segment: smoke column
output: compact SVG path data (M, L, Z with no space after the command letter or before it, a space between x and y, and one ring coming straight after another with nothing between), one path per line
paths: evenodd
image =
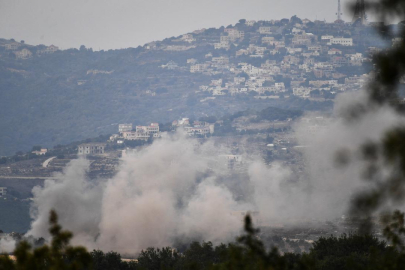
M178 133L156 140L153 144L126 155L122 158L116 175L108 180L90 180L85 177L90 163L83 159L72 161L62 173L57 175L55 181L46 181L44 187L35 187L31 214L33 219L31 230L26 234L38 237L48 237L48 217L50 209L55 209L64 228L74 233L73 244L82 244L90 249L99 248L105 251L113 250L124 254L135 254L148 247L172 246L178 243L193 240L211 241L215 244L231 241L241 232L242 226L241 212L258 211L263 225L271 225L275 223L294 224L303 220L322 220L340 217L347 209L352 195L365 186L361 176L363 165L358 159L356 150L367 140L378 140L387 128L404 123L404 119L388 108L384 108L371 112L356 122L345 121L341 116L349 105L364 99L364 92L343 94L337 98L333 117L315 118L319 115L306 115L295 125L295 134L299 144L307 147L302 150L306 170L299 176L290 168L277 162L265 165L261 160L245 158L249 164L247 173L237 179L226 178L226 165L217 158L221 155L229 153L228 149L215 146L212 139L200 145L197 140ZM349 165L343 169L336 167L335 154L342 149L348 152L351 159ZM242 197L236 195L233 186L244 185Z

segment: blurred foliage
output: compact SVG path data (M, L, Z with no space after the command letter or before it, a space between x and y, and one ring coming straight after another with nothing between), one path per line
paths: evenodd
M258 235L259 230L254 228L249 214L245 219L245 234L239 237L236 242L226 245L222 244L214 247L211 242L193 242L181 253L169 247L163 248L149 248L141 252L137 260L129 262L122 261L120 254L113 252L104 253L100 251L92 251L94 269L98 270L107 269L150 269L154 270L173 269L179 270L194 269L202 270L209 269L217 270L226 269L262 269L293 270L316 269L322 270L339 269L402 269L405 258L402 253L371 235L343 235L339 237L323 237L315 241L309 253L300 254L296 253L288 253L280 254L277 248L266 249L262 240ZM294 242L289 241L292 248Z
M384 227L384 234L389 242L396 248L403 248L403 243L399 240L404 236L403 223L403 214L393 210L401 204L405 198L405 126L396 126L386 131L380 141L371 141L365 142L361 149L362 157L367 164L363 174L369 185L367 189L357 194L354 198L351 207L351 215L361 221L359 227L360 233L370 233L373 229L373 216L380 215L381 223ZM366 1L366 10L380 20L377 29L383 39L399 38L399 42L387 49L375 54L373 58L374 69L373 77L368 86L368 98L366 103L358 104L350 108L346 116L349 121L361 121L362 116L366 114L387 106L404 115L404 100L399 93L405 74L405 28L401 21L395 29L387 24L395 20L405 20L405 1L397 0L380 0L378 1Z
M14 270L35 270L39 269L44 270L48 269L69 270L89 269L91 266L92 260L90 255L84 247L75 247L70 245L70 241L73 236L71 232L62 230L62 228L58 223L58 219L57 214L51 210L49 222L51 227L50 227L49 231L52 237L51 244L32 249L32 247L28 242L24 241L19 242L13 254L15 257L15 261L11 260L8 256L0 256L0 269Z

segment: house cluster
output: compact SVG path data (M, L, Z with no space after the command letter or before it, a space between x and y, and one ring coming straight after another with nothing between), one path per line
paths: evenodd
M28 59L33 57L34 53L29 48L33 46L24 45L26 44L23 41L19 42L12 41L3 45L6 51L10 51L14 54L17 59ZM36 51L36 55L51 54L59 50L60 49L56 46L53 45L49 46L42 46L45 48L41 49L37 49Z
M190 123L190 119L188 118L181 118L183 119L176 120L172 122L172 126L174 129L181 128L190 136L196 136L200 137L202 136L204 137L210 134L213 134L215 129L214 128L214 124L211 124L207 122L201 121L193 121L193 123Z
M126 140L142 140L146 141L150 138L158 138L162 135L160 135L159 124L157 123L152 123L148 126L136 126L135 129L134 129L132 124L119 124L118 129L118 134L115 134L110 137L110 141L114 141L118 144L122 144Z
M321 35L306 25L314 22L302 19L302 23L297 23L291 28L287 28L276 21L268 21L266 25L258 27L258 22L252 21L245 22L244 32L235 26L225 28L218 40L208 43L213 46L212 52L206 54L203 60L187 59L186 65L191 73L201 73L207 75L221 75L222 79L212 80L209 85L201 85L198 91L207 91L213 96L247 94L252 92L256 95L277 98L288 95L292 95L304 98L312 97L315 90L334 93L358 89L367 79L367 75L361 74L356 75L341 71L347 67L359 67L370 60L370 53L374 47L370 47L368 52L358 52L356 46L359 41L354 36L351 26L340 23L328 24L324 22L318 22ZM183 68L169 62L165 67L169 69ZM249 33L249 43L245 39L247 26L253 28ZM330 29L336 35L326 35L327 31L321 28ZM246 61L255 58L264 59L260 61ZM188 38L195 39L193 35L189 33Z
M231 43L235 42L239 40L241 40L240 41L244 39L244 31L239 31L238 29L234 28L227 28L225 29L224 30L224 35L220 36L220 42L216 43L214 43L214 48L217 49L230 49L230 47Z

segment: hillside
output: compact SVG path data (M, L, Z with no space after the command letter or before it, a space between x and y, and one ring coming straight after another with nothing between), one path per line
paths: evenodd
M373 34L371 28L359 27L338 23L312 22L294 17L278 21L241 22L225 27L199 30L185 35L147 44L143 47L104 51L94 51L83 46L79 49L60 50L56 47L34 46L12 40L0 39L0 155L10 155L19 150L26 151L36 144L47 147L115 132L119 123L145 124L149 122L168 122L183 116L197 119L202 116L230 114L251 108L262 109L272 106L285 109L310 110L330 110L335 93L359 88L361 75L369 70L369 47L383 46ZM351 46L324 43L323 35L346 37L354 40ZM339 51L339 59L329 53L332 49ZM331 67L325 68L317 63L331 63ZM314 86L309 81L316 81Z

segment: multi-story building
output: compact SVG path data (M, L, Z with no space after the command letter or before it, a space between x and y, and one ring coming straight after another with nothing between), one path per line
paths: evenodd
M190 72L192 73L201 72L205 71L208 67L208 65L206 64L198 64L194 65L191 65L190 68Z
M258 32L261 34L269 34L273 33L271 31L271 27L267 26L262 26L261 28L260 26Z
M218 64L229 64L229 58L224 56L219 56L221 57L214 57L212 58L212 62L214 62Z
M105 144L101 143L89 143L85 144L82 144L78 146L78 154L81 155L85 155L104 154L105 150Z
M331 44L336 45L336 44L344 46L353 46L353 39L351 38L334 38L332 39L331 40Z
M126 140L147 140L151 137L157 138L160 137L159 124L157 123L151 123L151 125L149 126L136 126L136 130L134 131L126 131L122 132L122 137Z
M241 166L243 161L243 159L241 155L223 155L219 157L222 158L226 162L228 169L235 169Z
M215 43L214 45L214 49L224 49L228 50L230 47L230 45L228 41L222 41L219 43Z
M133 127L132 124L119 124L119 133L125 132L127 131L131 131Z
M151 125L149 126L136 126L136 132L143 133L151 134L158 133L159 133L159 124L157 123L151 123Z
M252 26L257 22L253 20L248 20L250 21L246 21L245 24L248 26Z
M37 51L38 56L39 55L44 54L50 54L54 53L60 49L56 46L52 45L50 46L49 46L42 50Z
M32 52L25 48L20 51L14 52L14 55L15 53L17 59L27 59L32 57Z
M141 130L143 131L133 131L123 132L123 138L126 140L145 140L145 141L149 139L150 138L150 134Z
M8 50L16 50L20 47L20 43L14 42L13 43L9 43L5 44L5 49Z

